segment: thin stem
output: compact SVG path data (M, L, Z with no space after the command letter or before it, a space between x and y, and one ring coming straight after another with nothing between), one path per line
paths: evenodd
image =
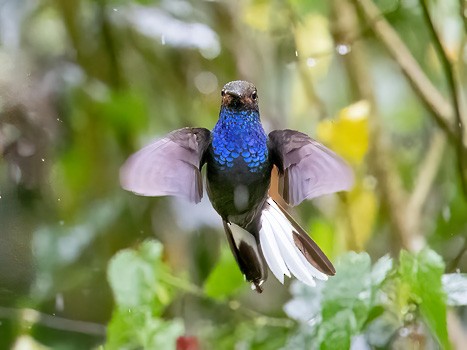
M414 183L415 183L414 189L410 197L407 209L408 214L409 226L413 232L417 232L420 228L420 218L427 199L432 188L442 162L444 153L446 146L446 136L441 130L435 130L430 143L429 148L423 161L418 171L418 175Z
M53 329L61 330L71 332L86 334L101 336L105 336L106 332L106 327L101 324L89 322L74 320L43 313L33 309L27 308L18 309L14 308L0 307L0 316L6 318L15 319L19 319L25 322L36 324L36 323Z
M362 12L367 22L372 28L374 32L400 67L417 94L423 102L432 112L435 119L439 126L454 140L458 137L454 124L454 112L451 105L431 82L421 68L407 47L396 32L382 15L377 6L370 0L353 0Z
M444 74L447 80L454 110L455 123L454 128L457 135L455 139L460 180L461 182L461 186L465 196L467 197L467 181L465 173L466 166L465 162L464 153L463 137L464 133L463 121L461 115L461 109L458 90L452 65L447 56L438 34L435 28L429 12L426 0L420 0L420 3L424 17L432 37L435 48L442 65L444 72Z

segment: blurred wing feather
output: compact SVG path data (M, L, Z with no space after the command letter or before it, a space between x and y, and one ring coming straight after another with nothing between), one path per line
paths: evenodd
M322 195L341 191L348 190L353 186L354 178L352 170L348 164L339 156L321 144L301 132L290 130L275 130L269 134L269 148L274 163L279 169L279 192L286 202L293 206L297 205L305 199L311 199Z
M203 164L203 158L210 141L210 131L203 128L183 128L172 132L165 137L151 143L129 157L120 170L120 178L121 186L126 190L145 196L158 196L171 195L183 197L192 202L198 203L201 199L203 194L202 179L200 171Z

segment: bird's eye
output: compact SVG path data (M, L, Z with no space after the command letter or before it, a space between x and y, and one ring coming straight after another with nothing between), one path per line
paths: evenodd
M225 90L222 90L221 93L222 98L225 94Z
M255 90L252 94L252 97L255 101L257 98L257 93Z

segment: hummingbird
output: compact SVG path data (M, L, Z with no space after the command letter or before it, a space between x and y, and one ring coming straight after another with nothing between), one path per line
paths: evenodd
M181 197L198 204L203 196L203 180L201 169L206 164L206 191L214 209L220 215L230 248L244 277L259 294L264 290L262 286L268 275L268 268L283 285L285 276L294 276L307 285L314 286L316 279L325 280L335 274L335 269L328 258L302 227L269 194L273 166L277 167L279 179L278 192L288 205L295 206L304 200L335 192L349 190L353 185L354 178L351 168L343 159L320 143L301 132L287 129L265 133L260 119L258 91L251 82L238 80L227 83L221 91L221 104L219 118L213 129L188 127L176 130L146 146L129 157L120 170L120 182L123 189L145 196L160 196L171 195Z

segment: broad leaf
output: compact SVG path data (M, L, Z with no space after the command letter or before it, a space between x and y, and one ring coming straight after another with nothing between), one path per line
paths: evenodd
M448 338L446 323L446 306L445 302L446 298L442 284L441 279L444 269L444 264L441 257L436 252L426 249L415 255L402 250L400 256L400 265L398 269L402 284L401 289L419 307L421 314L428 326L434 334L442 347L449 350L450 346Z

